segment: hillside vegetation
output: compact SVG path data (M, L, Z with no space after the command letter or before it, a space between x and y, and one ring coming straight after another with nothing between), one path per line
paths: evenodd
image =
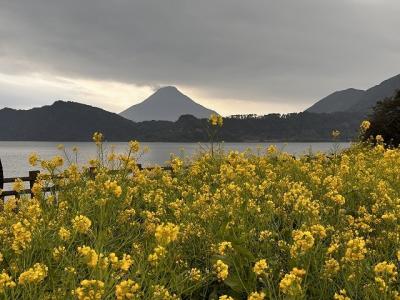
M34 198L8 199L0 213L1 260L0 297L8 299L250 299L400 299L398 269L400 249L400 172L400 149L385 149L381 141L375 146L356 144L344 151L335 150L331 153L294 158L272 146L259 152L200 153L188 163L174 156L171 160L172 172L160 169L138 170L135 159L141 152L138 142L130 142L127 154L119 155L112 152L105 157L100 134L95 134L99 157L88 164L96 168L96 177L89 176L87 167L80 168L73 164L61 171L64 161L61 156L45 162L33 154L29 160L34 165L39 163L48 170L49 178L41 177L34 187ZM43 187L56 184L59 190L56 194L43 194ZM14 190L22 190L22 182L15 182ZM62 173L63 178L51 176Z
M108 141L122 141L137 140L145 142L208 142L207 119L198 119L190 115L181 116L176 122L168 121L148 121L135 123L120 116L92 106L71 102L56 101L53 105L28 110L0 109L0 116L0 140L8 141L90 141L93 133L97 131L104 133ZM231 142L254 141L258 142L267 141L330 141L332 130L337 129L341 131L340 139L344 141L350 140L357 136L358 125L365 115L356 113L342 113L322 114L303 112L305 113L277 114L271 114L263 116L243 115L224 118L224 125L217 138L221 141Z
M364 133L364 141L372 140L374 143L378 135L381 139L386 141L386 143L397 148L400 144L400 89L393 97L384 99L383 101L379 101L375 107L374 106L373 112L370 117L370 125L368 129Z

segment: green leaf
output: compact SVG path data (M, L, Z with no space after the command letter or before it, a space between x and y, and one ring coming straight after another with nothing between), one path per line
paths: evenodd
M244 259L245 258L250 261L255 261L255 258L253 254L246 248L240 245L236 244L234 244L233 247L237 253L241 255Z
M246 291L245 290L242 284L238 275L236 274L230 274L226 280L224 280L224 284L230 287L233 291L242 293Z

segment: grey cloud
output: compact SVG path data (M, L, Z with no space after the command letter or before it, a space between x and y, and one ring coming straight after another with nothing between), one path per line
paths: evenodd
M257 101L267 101L278 98L288 104L310 103L334 90L351 86L364 88L400 72L400 42L398 32L400 25L400 2L396 0L325 0L279 0L140 0L70 0L66 1L48 0L0 0L0 65L2 72L29 72L36 70L67 76L119 81L141 85L156 86L168 84L189 86L204 91L211 97Z

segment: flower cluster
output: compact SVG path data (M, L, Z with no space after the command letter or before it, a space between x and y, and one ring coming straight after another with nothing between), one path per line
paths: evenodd
M283 277L279 284L280 290L285 294L293 297L302 295L303 291L301 285L304 276L306 272L302 269L293 268L290 272Z
M364 120L361 124L360 126L361 132L364 132L369 129L371 124L370 123L368 120Z
M311 232L307 231L296 230L292 232L292 236L294 241L294 243L291 249L291 255L295 257L295 256L300 255L305 253L313 247L314 243L314 238Z
M122 190L121 186L118 185L116 181L113 181L107 180L104 184L105 189L111 191L117 198L121 196L122 192Z
M17 223L12 225L12 232L14 236L14 238L12 244L12 249L18 254L22 252L25 249L29 247L32 239L32 235L28 228L25 226L20 222Z
M105 286L104 282L97 280L83 280L80 285L77 289L72 291L72 294L79 300L101 300L105 290Z
M229 266L226 264L221 260L217 260L215 264L214 265L214 270L218 279L222 281L223 281L228 278L229 272Z
M16 284L12 279L7 273L3 271L0 275L0 294L2 294L4 293L6 289L13 288L17 285Z
M70 239L71 235L70 231L64 227L61 227L58 232L58 235L61 240L66 241Z
M88 232L90 228L92 223L90 219L87 217L83 215L77 215L72 221L72 225L73 229L80 233L84 234Z
M213 126L217 126L222 127L223 123L223 119L222 116L214 114L212 114L209 119L210 124Z
M148 256L148 261L153 265L157 265L160 260L166 256L167 250L162 246L158 246L154 248L154 252Z
M168 224L162 224L157 226L155 232L155 236L159 244L164 245L166 245L174 241L178 238L179 230L179 226L171 223L166 223Z
M18 283L22 285L27 284L35 284L39 283L45 279L47 275L48 270L48 266L38 263L36 263L33 267L22 273L20 275L18 279Z
M78 247L77 251L82 257L84 261L89 267L93 268L97 266L99 258L99 256L94 249L89 248L91 247L85 246L81 246L83 247Z
M24 185L22 180L18 178L18 180L17 178L13 184L13 190L17 192L17 193L21 192L24 188Z
M0 298L9 299L168 299L198 299L209 298L225 300L240 299L256 300L261 299L400 299L398 268L400 259L400 149L383 147L379 142L374 144L358 143L343 151L334 149L333 155L319 153L293 157L274 146L263 149L225 152L222 148L213 152L205 151L190 159L171 158L169 169L141 169L136 164L141 153L139 143L132 141L124 155L104 149L103 135L95 134L98 155L89 165L95 166L95 177L87 165L74 165L62 167L63 157L44 160L35 155L30 156L30 164L40 164L44 169L34 186L33 196L7 197L0 210ZM214 118L210 131L218 131L218 118ZM45 187L57 186L57 193L45 193ZM17 181L16 191L23 188ZM68 149L62 146L61 151L67 153ZM110 153L113 160L106 159Z
M347 242L347 246L344 259L345 258L347 261L352 262L359 261L364 259L367 252L366 243L364 239L362 238L355 238L353 239L352 239Z
M226 241L224 241L218 244L218 253L221 255L225 255L228 251L233 249L232 244L233 243Z
M262 275L266 275L268 272L268 265L266 260L264 259L260 259L262 260L257 261L254 266L253 268L253 272L257 275L259 276Z
M137 283L130 279L123 281L116 285L115 291L115 295L117 300L122 300L135 299L135 298L139 299L139 293L140 287Z
M266 296L264 292L252 292L247 299L248 300L261 300L265 299L265 295Z
M93 141L97 144L95 145L99 145L98 146L102 143L103 139L104 138L102 133L96 132L93 135L93 139L92 137Z

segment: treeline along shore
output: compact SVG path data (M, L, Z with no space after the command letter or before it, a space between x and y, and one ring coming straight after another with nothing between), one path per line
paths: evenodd
M154 121L134 122L102 109L74 102L57 101L52 105L26 110L18 110L6 108L0 110L0 141L87 141L91 140L92 133L98 131L104 133L108 141L128 141L133 139L146 142L202 142L210 140L207 131L207 119L198 119L190 115L181 116L177 121ZM309 142L330 141L332 129L341 131L340 141L350 141L356 137L359 124L366 114L351 112L321 113L300 112L302 113L278 114L270 114L262 116L248 115L238 115L224 118L224 125L218 133L217 140L229 142L266 142L273 141L298 142L305 141Z

